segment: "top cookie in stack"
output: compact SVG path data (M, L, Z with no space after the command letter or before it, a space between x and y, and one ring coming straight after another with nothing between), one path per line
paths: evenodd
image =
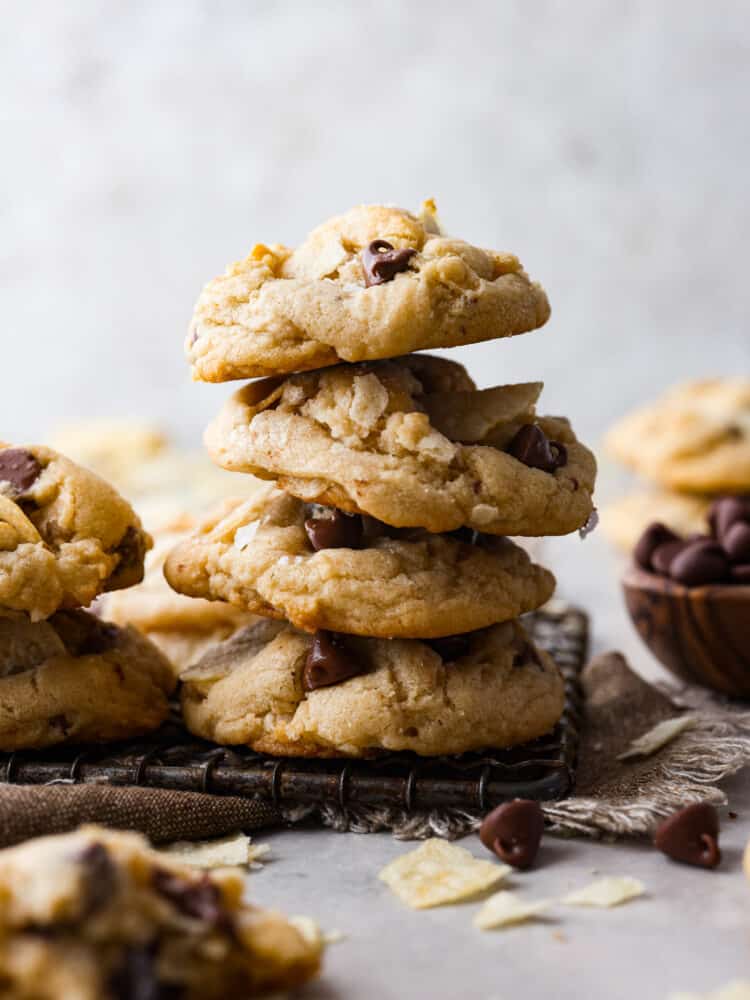
M382 749L441 754L523 742L549 730L562 714L562 682L549 658L530 644L516 618L548 600L555 580L503 535L563 534L584 526L591 513L596 463L564 418L537 416L541 382L478 390L461 364L411 352L516 335L540 327L550 315L545 292L529 280L516 258L441 236L430 204L419 218L397 208L362 206L317 228L298 250L261 246L206 287L198 302L187 346L194 377L214 382L263 375L233 395L205 436L209 452L219 466L276 481L269 492L211 518L167 558L165 573L172 587L192 596L223 600L282 623L261 623L210 653L183 675L183 707L189 726L199 735L275 753L360 756Z

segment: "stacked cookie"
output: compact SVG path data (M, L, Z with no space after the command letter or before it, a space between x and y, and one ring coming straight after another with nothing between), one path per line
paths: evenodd
M0 749L7 750L77 742L103 742L139 735L158 726L168 714L168 697L175 684L172 669L159 651L133 628L119 628L82 609L102 592L136 585L142 578L144 555L151 542L129 504L103 480L53 450L36 446L19 448L0 444Z
M262 246L206 286L198 302L187 348L195 379L219 381L266 376L244 386L230 399L205 436L210 455L221 467L275 482L265 493L221 511L169 555L164 571L171 586L185 595L223 601L266 619L213 649L182 675L183 710L188 726L199 736L285 755L361 756L382 750L410 750L429 756L521 743L551 729L563 710L562 678L548 656L531 644L517 618L550 598L555 579L505 536L561 534L583 527L591 513L596 462L563 418L536 416L541 382L479 390L462 366L446 359L410 352L510 336L540 327L550 315L546 297L512 255L486 251L440 235L429 204L420 217L382 206L360 207L317 228L297 250Z
M702 531L712 502L717 496L750 494L750 379L737 376L692 381L674 387L657 400L622 418L608 433L605 444L612 456L653 484L650 490L628 495L608 506L603 513L603 526L608 536L623 549L631 551L645 528L652 522L661 522L686 535Z

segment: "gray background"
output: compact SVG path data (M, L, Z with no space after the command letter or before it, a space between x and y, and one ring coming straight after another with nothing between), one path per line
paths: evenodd
M750 370L747 177L750 158L750 15L744 2L463 2L295 3L0 0L0 280L2 372L0 439L39 440L59 420L93 415L155 417L193 445L229 388L191 385L180 353L183 336L199 286L258 241L297 242L315 223L362 200L416 205L434 195L449 232L516 253L549 290L554 316L544 332L462 351L481 384L545 378L546 409L568 414L591 442L618 413L681 377ZM390 839L303 832L273 837L276 860L250 881L254 897L315 916L350 935L330 955L327 975L310 997L595 998L662 1000L672 989L706 989L748 973L748 888L740 873L740 850L750 831L747 781L731 786L739 821L725 823L725 865L714 875L670 865L649 849L551 843L538 872L515 880L531 898L555 895L590 881L592 871L643 877L651 897L609 914L567 912L555 923L482 936L470 926L473 905L417 914L405 910L374 878L381 864L406 848ZM558 540L544 550L566 593L591 610L596 648L621 646L646 673L654 667L625 623L611 554L597 535L586 541Z
M190 385L180 350L193 303L202 283L260 240L296 243L318 221L361 201L388 201L411 207L434 195L447 230L471 240L516 252L549 291L554 316L543 333L462 351L481 383L545 378L547 412L565 412L591 440L610 418L675 378L749 366L746 318L750 304L747 252L750 206L746 193L750 144L750 15L744 2L470 2L249 2L245 0L0 1L0 277L3 390L0 438L38 439L60 418L100 415L154 415L194 442L228 388Z

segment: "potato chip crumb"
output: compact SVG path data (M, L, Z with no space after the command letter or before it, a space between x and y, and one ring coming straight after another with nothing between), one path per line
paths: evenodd
M614 907L644 894L646 888L639 880L629 877L604 877L575 892L569 894L562 899L563 904L575 906Z
M485 930L513 925L525 922L532 919L549 908L551 904L551 900L544 900L533 903L524 902L515 894L509 891L500 891L489 898L474 917L473 924L480 929Z
M676 718L664 720L636 739L631 742L627 750L618 756L618 760L628 760L635 757L651 755L661 749L684 731L695 726L695 717L691 715L684 715Z
M325 944L325 937L319 925L313 918L303 915L297 915L288 918L290 924L296 928L305 940L307 942L313 945Z
M438 838L433 838L426 841L416 849L393 860L379 873L379 878L407 905L416 909L427 908L469 899L488 889L506 877L512 870L510 866L477 859L468 851Z
M227 837L195 842L179 841L157 849L178 861L193 866L206 869L229 867L243 867L260 868L259 859L269 854L271 845L265 844L251 845L251 838L242 833Z

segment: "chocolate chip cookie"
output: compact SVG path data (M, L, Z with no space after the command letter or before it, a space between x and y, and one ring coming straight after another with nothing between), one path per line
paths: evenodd
M170 664L154 645L132 628L121 628L81 611L58 611L45 621L33 622L23 613L0 618L0 749L7 751L25 748L40 748L65 743L108 742L140 735L158 727L168 715L168 697L175 684Z
M421 527L433 532L447 532L465 526L487 534L528 535L565 534L583 526L591 514L596 465L592 453L577 441L567 419L535 415L541 382L476 390L461 366L442 358L414 355L393 360L335 367L279 379L260 380L243 387L229 401L205 435L209 452L217 463L233 471L251 471L262 478L276 479L282 489L306 501L330 505L347 512L366 514L394 527Z
M642 475L669 489L704 494L750 492L750 379L739 377L716 378L689 382L672 389L659 399L624 418L610 430L605 445L613 455Z
M163 573L166 557L179 544L183 544L199 526L190 515L183 515L170 523L170 529L156 533L154 547L146 556L144 581L135 587L103 595L98 600L97 607L102 617L119 625L132 625L149 638L170 660L176 675L198 659L213 645L228 638L239 629L256 621L255 616L228 603L185 596L176 592L166 582Z
M137 834L84 827L73 833L36 839L0 852L0 977L3 998L14 1000L222 1000L260 996L295 987L317 974L323 948L281 916L243 902L244 878L238 870L201 871L177 863L156 852Z
M679 533L687 535L703 530L706 515L710 505L710 498L697 495L654 490L633 493L609 504L601 510L601 526L606 536L620 548L628 552L632 551L642 533L649 524L655 521L663 523Z
M423 529L394 529L371 518L313 505L273 489L258 498L236 503L230 512L207 519L198 532L179 543L167 559L165 573L170 584L179 592L216 601L228 601L240 608L267 616L285 619L304 630L326 629L367 636L427 638L474 630L515 617L540 606L553 594L553 574L531 562L525 551L507 539L463 530L453 535L433 535Z
M88 605L100 592L131 586L142 579L144 554L152 543L131 506L102 479L49 448L38 446L16 447L0 444L0 609L26 612L35 620L43 619L60 608Z
M296 251L279 245L256 245L246 259L230 266L223 275L207 283L197 303L185 348L195 379L213 382L315 369L342 361L354 362L392 357L423 349L448 347L524 333L542 326L551 314L544 290L528 278L517 258L511 254L479 249L463 241L440 235L430 213L417 217L396 207L360 206L319 226Z
M383 640L320 632L312 636L281 622L267 620L250 627L211 651L183 675L182 704L186 723L194 734L224 744L244 744L264 753L319 757L365 757L383 750L408 750L427 756L521 744L551 730L563 713L563 680L549 656L531 644L518 622L506 622L478 632L425 642L405 639Z

